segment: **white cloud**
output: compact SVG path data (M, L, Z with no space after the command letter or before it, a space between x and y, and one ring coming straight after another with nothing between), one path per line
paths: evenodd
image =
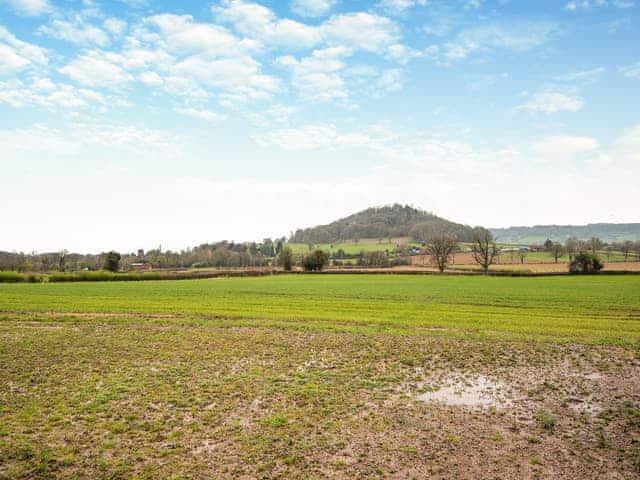
M158 73L151 71L144 71L139 76L140 81L145 84L151 86L161 86L164 82L162 78Z
M79 143L87 145L97 145L103 147L124 147L136 151L160 150L173 145L177 142L177 138L173 135L167 132L131 124L117 124L93 122L74 123L72 127L77 133L73 133L72 136Z
M546 113L548 114L563 111L575 112L581 110L584 105L583 99L575 95L563 93L555 91L541 91L536 93L525 103L518 106L515 110L531 113Z
M51 5L48 0L3 0L4 2L9 4L17 14L25 16L38 16L51 11L52 9Z
M88 44L103 46L109 44L109 37L105 31L93 25L86 25L81 22L72 23L64 20L54 19L50 25L40 27L39 31L51 37L84 46Z
M106 99L102 93L88 89L78 89L72 85L61 83L56 83L47 78L37 78L27 84L19 80L14 80L6 82L0 82L0 102L4 102L16 108L34 105L47 108L75 108L84 107L94 104L102 105L106 104Z
M103 23L104 28L108 31L115 36L119 36L123 34L128 26L126 22L120 19L114 18L107 18Z
M540 161L547 162L567 161L573 160L580 155L596 151L600 146L599 142L594 138L573 136L550 136L536 143L533 147L533 151Z
M413 59L425 56L426 52L421 51L401 44L393 44L388 47L386 55L388 59L396 61L401 64L406 64Z
M70 155L77 153L79 148L77 143L67 138L60 130L37 124L29 128L4 130L0 131L0 152L5 158L16 157L34 152L51 154Z
M191 77L206 85L241 94L253 99L264 99L269 97L279 89L279 81L274 77L262 74L259 62L248 56L233 58L225 58L212 60L201 56L191 56L171 66L171 72L175 75Z
M200 54L212 57L228 57L246 54L258 46L252 41L238 38L222 26L195 22L192 16L188 15L161 14L148 17L144 20L145 25L153 30L142 30L137 33L139 41L153 43L165 50L181 55Z
M47 55L45 50L33 44L19 40L4 27L0 25L0 75L14 73L32 67L38 67L46 65L48 61Z
M185 161L175 161L189 143L177 144L162 133L137 129L115 133L123 128L109 125L73 125L73 134L41 128L30 132L0 131L0 155L12 165L22 158L21 166L32 165L47 152L47 164L52 164L58 151L63 159L132 158L121 153L140 141L146 149L154 149L154 158L173 159L178 174L156 175L149 169L144 170L145 183L136 175L107 171L101 164L84 173L60 177L24 175L0 191L0 216L16 228L1 238L3 249L62 249L83 250L151 248L161 242L164 248L179 249L207 239L249 240L283 234L300 227L323 223L373 205L400 202L414 204L461 223L485 226L551 223L584 223L598 221L633 221L637 213L640 126L632 128L609 148L600 147L594 154L609 153L613 161L609 168L573 169L570 178L565 165L543 169L525 160L532 157L528 147L481 148L476 145L415 133L386 139L384 150L379 139L384 133L371 128L343 129L330 123L278 130L278 134L262 137L265 159L273 151L284 166L300 159L300 148L307 158L353 158L353 149L367 149L362 156L373 159L369 166L335 177L331 168L320 169L315 176L284 175L277 179L246 176L240 179L223 179L215 173L184 177ZM202 213L191 205L233 204L234 209L221 209L214 225L202 221ZM107 217L115 208L122 215L91 230L76 218ZM110 182L114 194L107 200L89 194L98 182ZM264 215L264 211L279 211L282 204L290 205L285 215ZM89 140L96 130L110 132L98 141ZM45 239L36 233L45 227L49 233ZM125 238L119 232L125 224L129 233ZM62 211L73 213L62 218L54 213ZM114 136L123 146L111 146ZM572 198L573 202L559 202L558 198ZM615 152L630 156L621 160ZM34 190L41 194L33 200ZM150 213L141 218L139 211ZM43 221L33 223L35 216Z
M319 25L310 26L300 22L278 18L274 12L265 6L242 0L223 0L220 6L213 6L212 10L217 19L230 24L236 32L264 46L287 46L293 48L309 48L316 47L311 54L298 60L290 54L277 58L276 63L287 67L292 71L291 83L304 99L316 101L345 100L348 96L348 88L341 72L345 69L347 58L357 51L365 51L383 55L388 59L404 64L424 53L399 43L399 28L392 20L372 13L362 12L335 15ZM380 89L395 89L400 83L398 73L387 74L380 82Z
M413 7L418 5L423 6L427 4L429 0L381 0L377 6L391 13L398 14L402 14Z
M573 72L563 75L559 76L558 80L569 82L579 82L590 83L594 81L599 77L606 72L606 69L602 67L598 67L592 69Z
M91 122L77 122L69 125L67 129L59 128L53 128L38 124L28 128L0 130L0 156L11 158L33 159L33 152L47 152L47 161L57 157L71 162L76 154L93 158L97 157L96 150L108 158L118 151L134 152L138 154L142 152L173 152L179 149L179 139L164 131L131 125Z
M449 63L465 59L474 53L483 53L501 50L508 50L516 52L523 52L534 49L548 41L559 29L553 24L545 22L538 23L518 23L510 25L495 24L467 29L459 33L455 39L442 45L442 60Z
M298 15L304 17L319 17L325 15L333 6L338 0L291 0L291 10Z
M611 154L613 162L617 162L620 167L629 169L625 171L630 174L634 169L636 170L640 168L640 123L624 131L623 135L614 143Z
M383 71L380 77L377 79L375 87L380 92L395 92L399 91L403 88L404 82L404 77L402 71L399 69L388 69Z
M286 45L290 47L298 47L310 48L326 44L333 46L342 46L372 52L383 53L388 46L397 43L399 39L399 27L389 18L366 12L359 12L334 15L322 24L315 26L287 19L279 19L272 10L259 4L240 0L223 0L221 7L212 7L213 12L219 20L231 24L237 32L264 45Z
M391 45L397 44L399 37L399 30L397 25L388 18L364 12L358 12L332 16L321 28L325 39L331 44L344 45L349 47L371 52L382 53Z
M68 76L77 82L83 85L112 88L117 88L133 80L133 76L115 62L107 55L98 51L91 51L81 55L64 67L60 69L60 72Z
M299 22L287 19L278 19L274 12L268 8L261 5L240 0L223 0L221 7L212 7L213 13L219 20L233 25L234 29L241 34L265 44L272 44L305 47L311 47L318 44L322 38L318 29Z
M275 145L287 150L293 150L337 149L347 147L359 147L364 146L371 142L371 138L366 132L341 132L335 125L306 125L295 128L286 128L272 131L266 134L253 138L261 145Z
M255 126L262 128L273 127L274 124L288 124L293 114L297 111L296 107L280 104L276 104L264 110L244 112L244 116Z
M160 79L164 87L165 91L171 94L191 98L189 99L200 100L210 97L210 94L200 86L200 84L190 77L170 75Z
M208 110L189 107L177 107L173 109L178 113L210 122L217 122L222 120L225 118L224 115Z
M141 25L134 26L125 41L128 48L118 53L110 52L103 55L104 60L121 69L126 75L123 80L137 79L146 85L163 86L166 92L195 99L209 97L211 88L216 90L221 103L228 105L268 99L280 89L279 79L263 73L261 64L253 57L260 45L255 39L240 38L223 26L197 22L189 15L160 14L144 18Z
M633 7L635 4L635 2L631 0L575 0L569 2L565 5L565 9L569 11L575 12L581 10L588 10L594 8L602 7L611 6L624 9Z
M640 79L640 62L638 62L638 63L624 67L620 71L627 77Z
M345 59L351 55L352 51L345 47L333 47L319 50L314 50L311 55L298 61L294 57L288 56L278 58L276 62L292 70L292 82L303 98L315 101L328 101L336 99L346 99L348 94L345 82L340 73L346 66Z

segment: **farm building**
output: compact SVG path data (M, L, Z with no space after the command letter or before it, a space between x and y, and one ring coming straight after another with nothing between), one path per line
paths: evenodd
M151 263L144 263L140 262L138 263L134 263L130 264L130 270L134 271L138 271L142 272L147 271L152 271L153 267Z

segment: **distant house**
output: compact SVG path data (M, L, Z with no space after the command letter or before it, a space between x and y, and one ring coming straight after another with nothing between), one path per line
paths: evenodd
M152 271L153 267L151 263L134 263L130 264L130 270L134 271L138 271L142 272L147 271Z

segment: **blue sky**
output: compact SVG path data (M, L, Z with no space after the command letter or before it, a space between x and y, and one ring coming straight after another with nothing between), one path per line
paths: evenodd
M295 228L327 222L369 206L396 202L409 203L459 222L489 226L639 221L640 186L640 6L631 0L520 1L510 0L303 0L144 1L0 0L0 164L3 173L0 213L4 226L0 249L99 251L105 249L178 248L219 239L251 240L287 234Z

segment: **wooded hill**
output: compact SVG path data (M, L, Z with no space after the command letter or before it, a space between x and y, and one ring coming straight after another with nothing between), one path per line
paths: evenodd
M626 223L622 224L606 223L597 223L585 225L542 225L527 227L494 228L490 229L499 243L530 244L541 244L547 239L558 242L563 242L570 237L574 237L580 240L588 240L593 237L597 237L608 243L640 240L640 223Z
M333 222L329 224L298 230L292 235L290 242L316 244L323 243L335 243L347 240L356 240L364 238L377 238L412 237L418 240L424 240L435 234L443 233L456 235L459 241L471 241L473 229L469 226L455 223L437 216L431 213L417 209L407 205L394 204L390 206L376 207L370 208Z

